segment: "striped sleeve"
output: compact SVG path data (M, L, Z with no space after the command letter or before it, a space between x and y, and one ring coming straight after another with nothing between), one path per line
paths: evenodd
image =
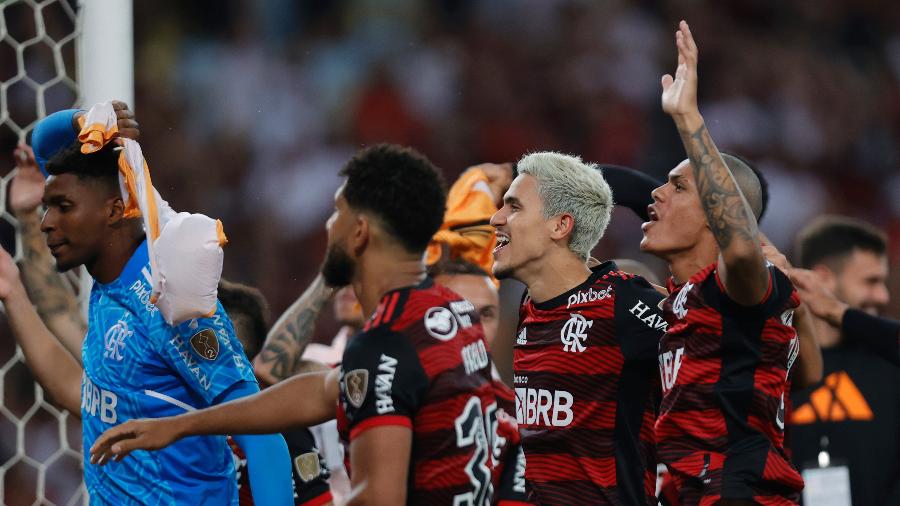
M380 327L358 335L346 350L341 367L340 390L340 400L346 414L351 441L367 429L385 425L396 425L412 427L412 418L418 410L428 387L428 380L417 353L409 339L403 335L389 330L385 327Z

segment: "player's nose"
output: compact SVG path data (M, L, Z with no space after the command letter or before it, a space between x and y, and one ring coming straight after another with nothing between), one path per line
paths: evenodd
M494 213L490 219L490 224L495 228L499 226L505 225L506 221L506 217L505 212L506 206L504 206Z
M664 199L664 189L667 184L663 184L654 189L651 193L652 199L656 202L662 202Z
M40 230L45 234L57 229L56 219L56 213L49 209L45 211L41 219L40 226Z

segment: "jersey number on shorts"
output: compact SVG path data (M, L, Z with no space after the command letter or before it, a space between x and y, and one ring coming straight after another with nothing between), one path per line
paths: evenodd
M491 429L495 424L490 418L496 418L496 403L489 404L486 417L483 412L480 398L471 396L462 413L455 421L458 448L467 448L474 444L475 450L465 469L473 487L472 491L456 495L454 499L454 506L481 506L487 504L492 494L491 471L489 464L489 456L492 450L492 444L487 435L492 433Z

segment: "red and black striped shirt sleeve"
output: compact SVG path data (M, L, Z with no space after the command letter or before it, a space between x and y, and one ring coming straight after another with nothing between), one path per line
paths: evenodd
M413 427L412 419L419 408L428 389L429 382L416 350L408 338L384 326L380 326L364 332L357 336L346 349L341 367L340 390L340 401L345 413L350 441L369 428L387 425Z

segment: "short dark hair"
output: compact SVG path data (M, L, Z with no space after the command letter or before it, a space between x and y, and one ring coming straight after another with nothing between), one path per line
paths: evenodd
M218 298L226 312L232 316L238 314L245 316L250 320L251 335L237 337L243 337L243 342L252 346L246 346L245 353L252 358L262 347L269 328L270 310L267 300L259 289L243 284L221 279L218 285Z
M832 268L839 268L839 264L855 250L867 251L879 255L885 255L887 248L887 240L885 234L873 226L863 221L845 216L825 215L814 220L797 234L796 253L800 266L808 269L820 264L830 264Z
M721 156L734 177L736 182L751 208L757 220L760 221L764 215L768 205L769 198L768 183L758 168L746 159L740 156L728 153L721 153Z
M428 272L429 276L434 277L445 275L451 276L454 275L475 275L489 277L488 273L476 264L460 258L454 258L456 259L442 260L428 267Z
M78 141L54 154L46 164L46 169L49 175L74 174L81 180L93 180L100 181L118 190L118 164L119 152L115 143L109 143L101 149L91 154L82 154L81 149L82 144Z
M343 192L344 197L352 208L373 213L380 219L387 232L397 239L411 253L422 253L442 223L446 205L446 192L444 180L438 169L424 156L413 149L387 144L379 144L362 150L355 155L339 173L347 179Z
M769 191L769 184L762 171L754 164L747 159L739 155L729 153L725 153L730 157L739 161L747 167L753 172L757 179L759 186L761 201L761 208L756 220L760 221L765 214L768 206L770 196ZM726 159L726 165L728 162Z

